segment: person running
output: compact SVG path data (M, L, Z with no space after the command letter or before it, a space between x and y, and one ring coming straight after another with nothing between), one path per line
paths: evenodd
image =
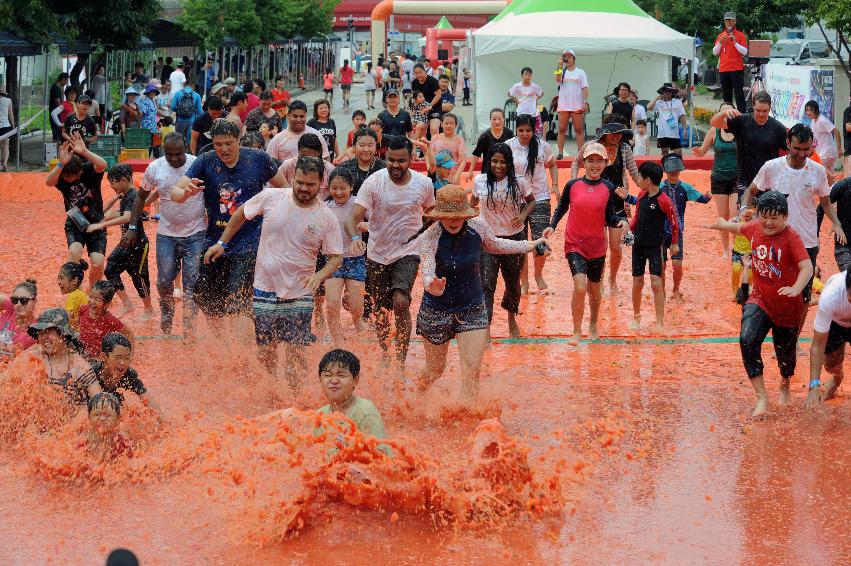
M408 137L413 130L413 123L410 113L406 110L399 108L400 101L399 92L395 89L391 89L386 92L386 109L378 114L378 119L381 122L384 136L395 136Z
M541 132L541 119L538 107L538 102L542 98L544 93L542 88L532 81L533 73L531 67L523 67L521 70L521 81L514 84L508 91L508 98L516 104L516 115L527 114L536 118L536 133Z
M174 133L165 137L163 144L164 156L151 163L146 170L133 207L132 215L121 245L127 248L136 247L140 228L139 219L146 204L159 200L160 206L156 242L157 285L161 315L160 328L166 335L171 333L175 310L175 290L174 283L178 275L182 274L183 304L183 331L185 340L192 340L194 322L197 312L197 306L194 300L194 291L199 272L201 258L205 249L206 228L204 196L200 193L190 196L181 205L172 199L173 188L186 173L197 157L187 153L184 136Z
M585 166L585 175L580 178L572 179L565 185L549 226L543 231L543 238L549 238L563 217L571 208L565 231L565 255L572 274L574 286L571 307L573 322L572 344L578 344L581 338L586 293L588 297L590 314L589 337L593 340L599 339L598 320L602 295L601 284L607 249L605 227L617 227L622 230L628 227L628 221L620 214L623 201L615 191L615 185L602 177L608 158L608 151L601 143L588 143L583 146L580 156Z
M27 279L14 287L10 295L0 294L0 368L2 368L21 352L33 346L36 342L27 332L28 327L35 322L35 314L37 306L37 288L35 279Z
M656 333L664 333L664 325L665 293L662 278L662 247L665 237L664 224L667 219L671 227L671 245L670 250L675 256L679 251L679 225L674 204L668 196L660 190L659 186L662 180L662 167L656 163L647 162L638 167L641 178L635 213L631 221L630 227L635 236L632 254L632 273L633 277L632 296L634 318L630 325L631 330L638 330L641 326L640 314L645 271L645 267L649 264L656 319Z
M432 76L426 73L425 66L418 62L414 67L414 79L412 82L412 92L422 91L424 95L425 101L431 105L431 109L429 113L429 127L430 131L435 132L439 131L441 112L441 102L442 94L438 80Z
M833 399L844 378L843 366L846 342L851 342L851 272L844 270L830 277L821 293L813 326L814 332L810 352L810 374L809 391L803 408L814 408L826 400ZM820 379L822 365L830 377L822 383Z
M658 128L657 137L657 145L660 149L663 157L670 152L682 155L682 145L680 135L680 127L687 129L684 106L680 99L674 97L675 89L671 83L665 83L657 91L658 95L647 104L647 111L656 111Z
M208 249L204 257L205 266L222 258L245 224L259 216L263 216L253 283L253 309L258 356L267 371L274 376L277 369L277 346L283 341L286 354L286 377L292 390L299 390L306 375L305 347L316 340L311 331L314 295L322 282L333 274L342 264L343 251L339 225L333 212L317 198L324 169L321 158L301 157L298 162L292 188L266 188L248 200L234 212L218 242ZM316 267L319 252L326 256L325 266L317 272Z
M377 157L378 145L378 135L370 128L363 126L354 131L352 147L355 157L343 161L337 168L348 172L352 177L352 195L356 196L364 182L369 176L376 172L386 168L385 161Z
M574 50L568 49L563 52L561 57L560 66L555 72L555 79L558 86L558 133L557 138L558 154L557 159L563 159L565 138L568 126L568 120L572 122L577 144L577 148L581 148L585 141L584 124L585 113L590 112L589 97L589 85L586 73L575 65L576 56Z
M800 237L807 249L811 262L815 267L819 249L817 210L819 205L832 223L836 241L843 245L847 243L845 234L836 214L834 207L830 204L830 191L825 168L808 157L812 154L813 133L810 128L801 124L796 124L787 133L788 155L767 161L761 168L751 184L743 195L741 212L746 210L757 191L775 190L787 196L789 214L788 223ZM810 303L812 287L811 279L803 291L804 304Z
M487 342L488 314L480 277L480 259L483 251L493 254L522 254L545 242L543 237L534 241L497 238L487 223L478 217L479 209L469 206L465 189L450 184L437 192L436 204L426 212L425 218L436 221L414 241L423 265L423 284L425 292L417 318L416 332L424 338L426 365L417 382L418 391L424 392L444 373L449 343L454 337L458 342L461 371L461 384L460 397L468 402L477 398L482 357Z
M330 118L331 110L330 104L327 100L321 99L314 102L313 114L313 118L307 122L307 126L318 132L324 138L325 144L331 154L329 158L332 162L339 153L337 137L337 126L333 119Z
M281 165L278 170L284 177L287 186L293 186L294 178L298 161L300 157L315 157L321 159L322 151L322 145L319 136L309 133L300 136L298 143L298 156L287 159ZM331 162L323 160L324 169L321 180L319 199L324 200L329 197L328 189L329 185L329 175L335 168Z
M536 207L531 187L526 179L516 175L511 148L503 143L497 143L488 149L483 162L483 173L475 177L471 201L472 207L481 209L481 216L498 238L520 241L528 239L525 228L526 220ZM482 250L480 266L480 275L487 309L489 330L492 322L494 298L500 270L505 287L501 305L508 314L509 335L513 338L520 337L522 333L517 320L521 295L520 276L526 254L492 254Z
M788 404L790 397L789 386L797 364L796 347L805 311L802 294L813 274L813 266L803 242L795 230L787 224L789 208L785 194L772 190L762 194L756 201L758 219L743 225L718 218L711 228L744 235L750 240L753 251L751 293L743 309L740 336L740 346L745 369L757 396L757 403L752 413L753 418L763 415L768 411L768 402L763 377L762 344L768 333L772 332L774 349L781 378L780 405Z
M356 198L354 207L347 223L347 232L352 240L350 252L356 255L367 251L367 289L375 318L375 328L383 353L383 363L389 364L390 311L394 314L396 359L399 369L403 374L410 339L411 327L410 305L412 288L418 271L420 259L408 241L422 229L422 211L434 205L434 188L427 176L410 169L413 145L406 137L395 136L390 141L387 153L386 169L378 171L365 180ZM361 239L358 226L369 213L370 223L368 246Z
M268 91L262 91L259 96L259 106L247 113L245 124L245 132L260 132L264 125L270 136L273 137L283 130L280 119L277 113L272 107L274 101L272 93Z
M327 67L326 72L322 75L323 87L323 92L326 100L331 104L333 100L335 78L331 67Z
M343 107L348 108L352 85L353 84L354 70L349 64L349 60L344 58L343 65L339 70L340 78L339 82L341 89L343 101Z
M171 191L170 197L177 204L182 204L198 193L203 193L207 216L207 245L211 246L219 240L232 215L248 200L261 192L267 183L274 187L283 187L285 181L274 160L260 150L241 148L238 143L240 132L234 124L224 119L218 119L211 130L215 150L205 153L193 162ZM218 262L201 264L193 298L217 331L223 318L241 313L248 314L251 302L251 290L262 219L255 219L245 222L221 247L224 252Z
M88 250L91 267L88 284L93 284L100 279L103 273L107 240L106 231L86 232L89 224L101 222L104 217L104 208L101 187L102 180L107 164L103 158L90 151L79 133L74 133L69 141L59 145L59 162L48 175L45 184L50 187L56 187L62 195L67 216L64 229L68 248L68 262L80 263L84 246Z
M556 162L549 144L534 135L535 119L532 115L518 115L516 122L516 135L507 142L513 156L515 170L530 183L535 199L535 208L528 220L532 240L540 239L544 230L549 225L551 209L551 193L560 198L558 188L558 171ZM550 247L543 245L534 251L534 274L539 292L544 291L549 287L543 277L543 270ZM524 294L528 291L528 267L524 264L521 287ZM550 181L547 180L547 169L550 174Z
M633 136L633 132L620 122L617 116L610 114L603 117L603 124L598 139L607 151L608 156L606 164L601 177L617 188L621 187L628 193L630 176L637 186L640 182L640 178L634 154L629 143ZM613 297L618 296L617 275L622 259L623 228L618 227L607 229L610 261L609 276L609 294ZM626 203L618 192L617 197L617 214L624 219L628 218ZM571 167L571 179L577 178L582 161L581 157L575 159Z
M736 209L736 203L738 199L736 188L736 180L738 171L737 162L737 148L734 135L730 132L718 127L710 127L700 147L693 148L692 153L700 158L706 155L710 147L713 149L713 163L710 177L711 183L711 192L715 197L716 210L719 217L729 220ZM730 242L729 233L720 230L719 234L722 247L722 260L730 256ZM734 108L731 104L725 102L721 104L719 111L730 110Z
M844 233L847 234L851 233L851 178L846 178L837 182L832 186L830 194L830 202L836 206L836 214ZM842 244L835 242L834 253L834 257L838 266L841 271L848 271L851 267L851 248L848 243Z
M829 118L821 114L818 102L814 100L810 100L805 105L805 114L811 121L809 127L813 130L814 142L813 146L818 153L825 168L828 174L832 176L836 162L842 150L841 140L838 132L836 128Z
M379 80L376 75L376 73L372 68L372 63L367 61L363 76L363 81L366 98L367 109L375 109L374 103L375 99L375 92L376 88L379 88Z
M281 162L285 160L298 155L298 139L307 132L319 136L323 147L322 157L327 159L330 154L325 139L320 132L306 125L307 121L307 106L302 100L295 100L288 106L288 124L285 129L273 137L266 148L266 153L273 158Z
M505 116L504 111L500 108L493 108L490 112L490 127L480 134L475 147L472 152L472 157L468 160L469 170L464 176L465 181L470 182L476 174L476 166L479 158L484 159L491 147L499 143L504 143L514 137L514 133L511 129L505 128Z

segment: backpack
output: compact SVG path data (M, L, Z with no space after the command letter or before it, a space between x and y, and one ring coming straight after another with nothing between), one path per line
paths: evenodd
M178 119L188 119L193 117L195 113L196 107L194 99L194 93L190 91L188 92L183 92L176 109L176 114Z

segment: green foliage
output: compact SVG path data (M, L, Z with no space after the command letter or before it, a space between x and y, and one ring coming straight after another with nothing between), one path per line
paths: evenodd
M851 81L851 48L848 43L851 39L851 0L816 0L813 4L807 7L803 12L805 20L809 25L817 24L828 43L834 56L838 59L849 81ZM833 35L825 30L829 29L835 30L838 36L835 41Z

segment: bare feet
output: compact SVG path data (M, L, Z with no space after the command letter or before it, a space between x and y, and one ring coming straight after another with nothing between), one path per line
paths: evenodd
M781 381L780 392L778 402L781 405L787 405L791 402L790 389L790 379L785 379Z
M521 296L523 296L529 294L529 288L528 284L521 284Z
M666 333L665 328L663 323L657 322L655 328L656 333L662 335Z
M671 296L671 301L674 302L680 302L678 303L684 302L684 297L681 291L677 290L673 290Z
M181 288L177 287L173 289L173 298L176 300L182 300L183 298L183 291Z
M619 289L615 280L610 280L609 282L607 296L614 297L618 295L619 293Z
M508 322L509 334L511 338L518 338L523 336L522 331L519 326L516 319L516 315L512 313L508 313Z
M579 332L575 332L572 336L568 338L567 342L571 345L579 345L582 336L581 331Z
M590 340L595 341L600 339L599 332L596 323L591 323L589 326L589 336Z
M634 317L634 318L630 323L629 328L632 330L639 330L641 326L641 322L640 317Z
M548 286L546 282L543 278L543 276L538 277L537 275L536 277L536 281L538 289L538 291L542 293L548 289Z
M146 307L137 319L138 322L145 322L151 320L154 314L152 308Z
M131 302L127 304L123 304L114 314L118 319L122 318L127 315L133 311L135 307Z
M763 416L767 413L768 405L767 396L760 396L754 409L751 415L754 418Z

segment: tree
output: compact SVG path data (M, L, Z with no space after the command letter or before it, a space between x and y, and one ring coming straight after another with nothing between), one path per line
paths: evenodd
M833 55L837 58L845 73L847 79L851 82L851 48L848 47L851 40L851 0L817 0L804 11L805 20L808 25L817 25L826 41ZM836 38L828 37L827 29L836 30Z

